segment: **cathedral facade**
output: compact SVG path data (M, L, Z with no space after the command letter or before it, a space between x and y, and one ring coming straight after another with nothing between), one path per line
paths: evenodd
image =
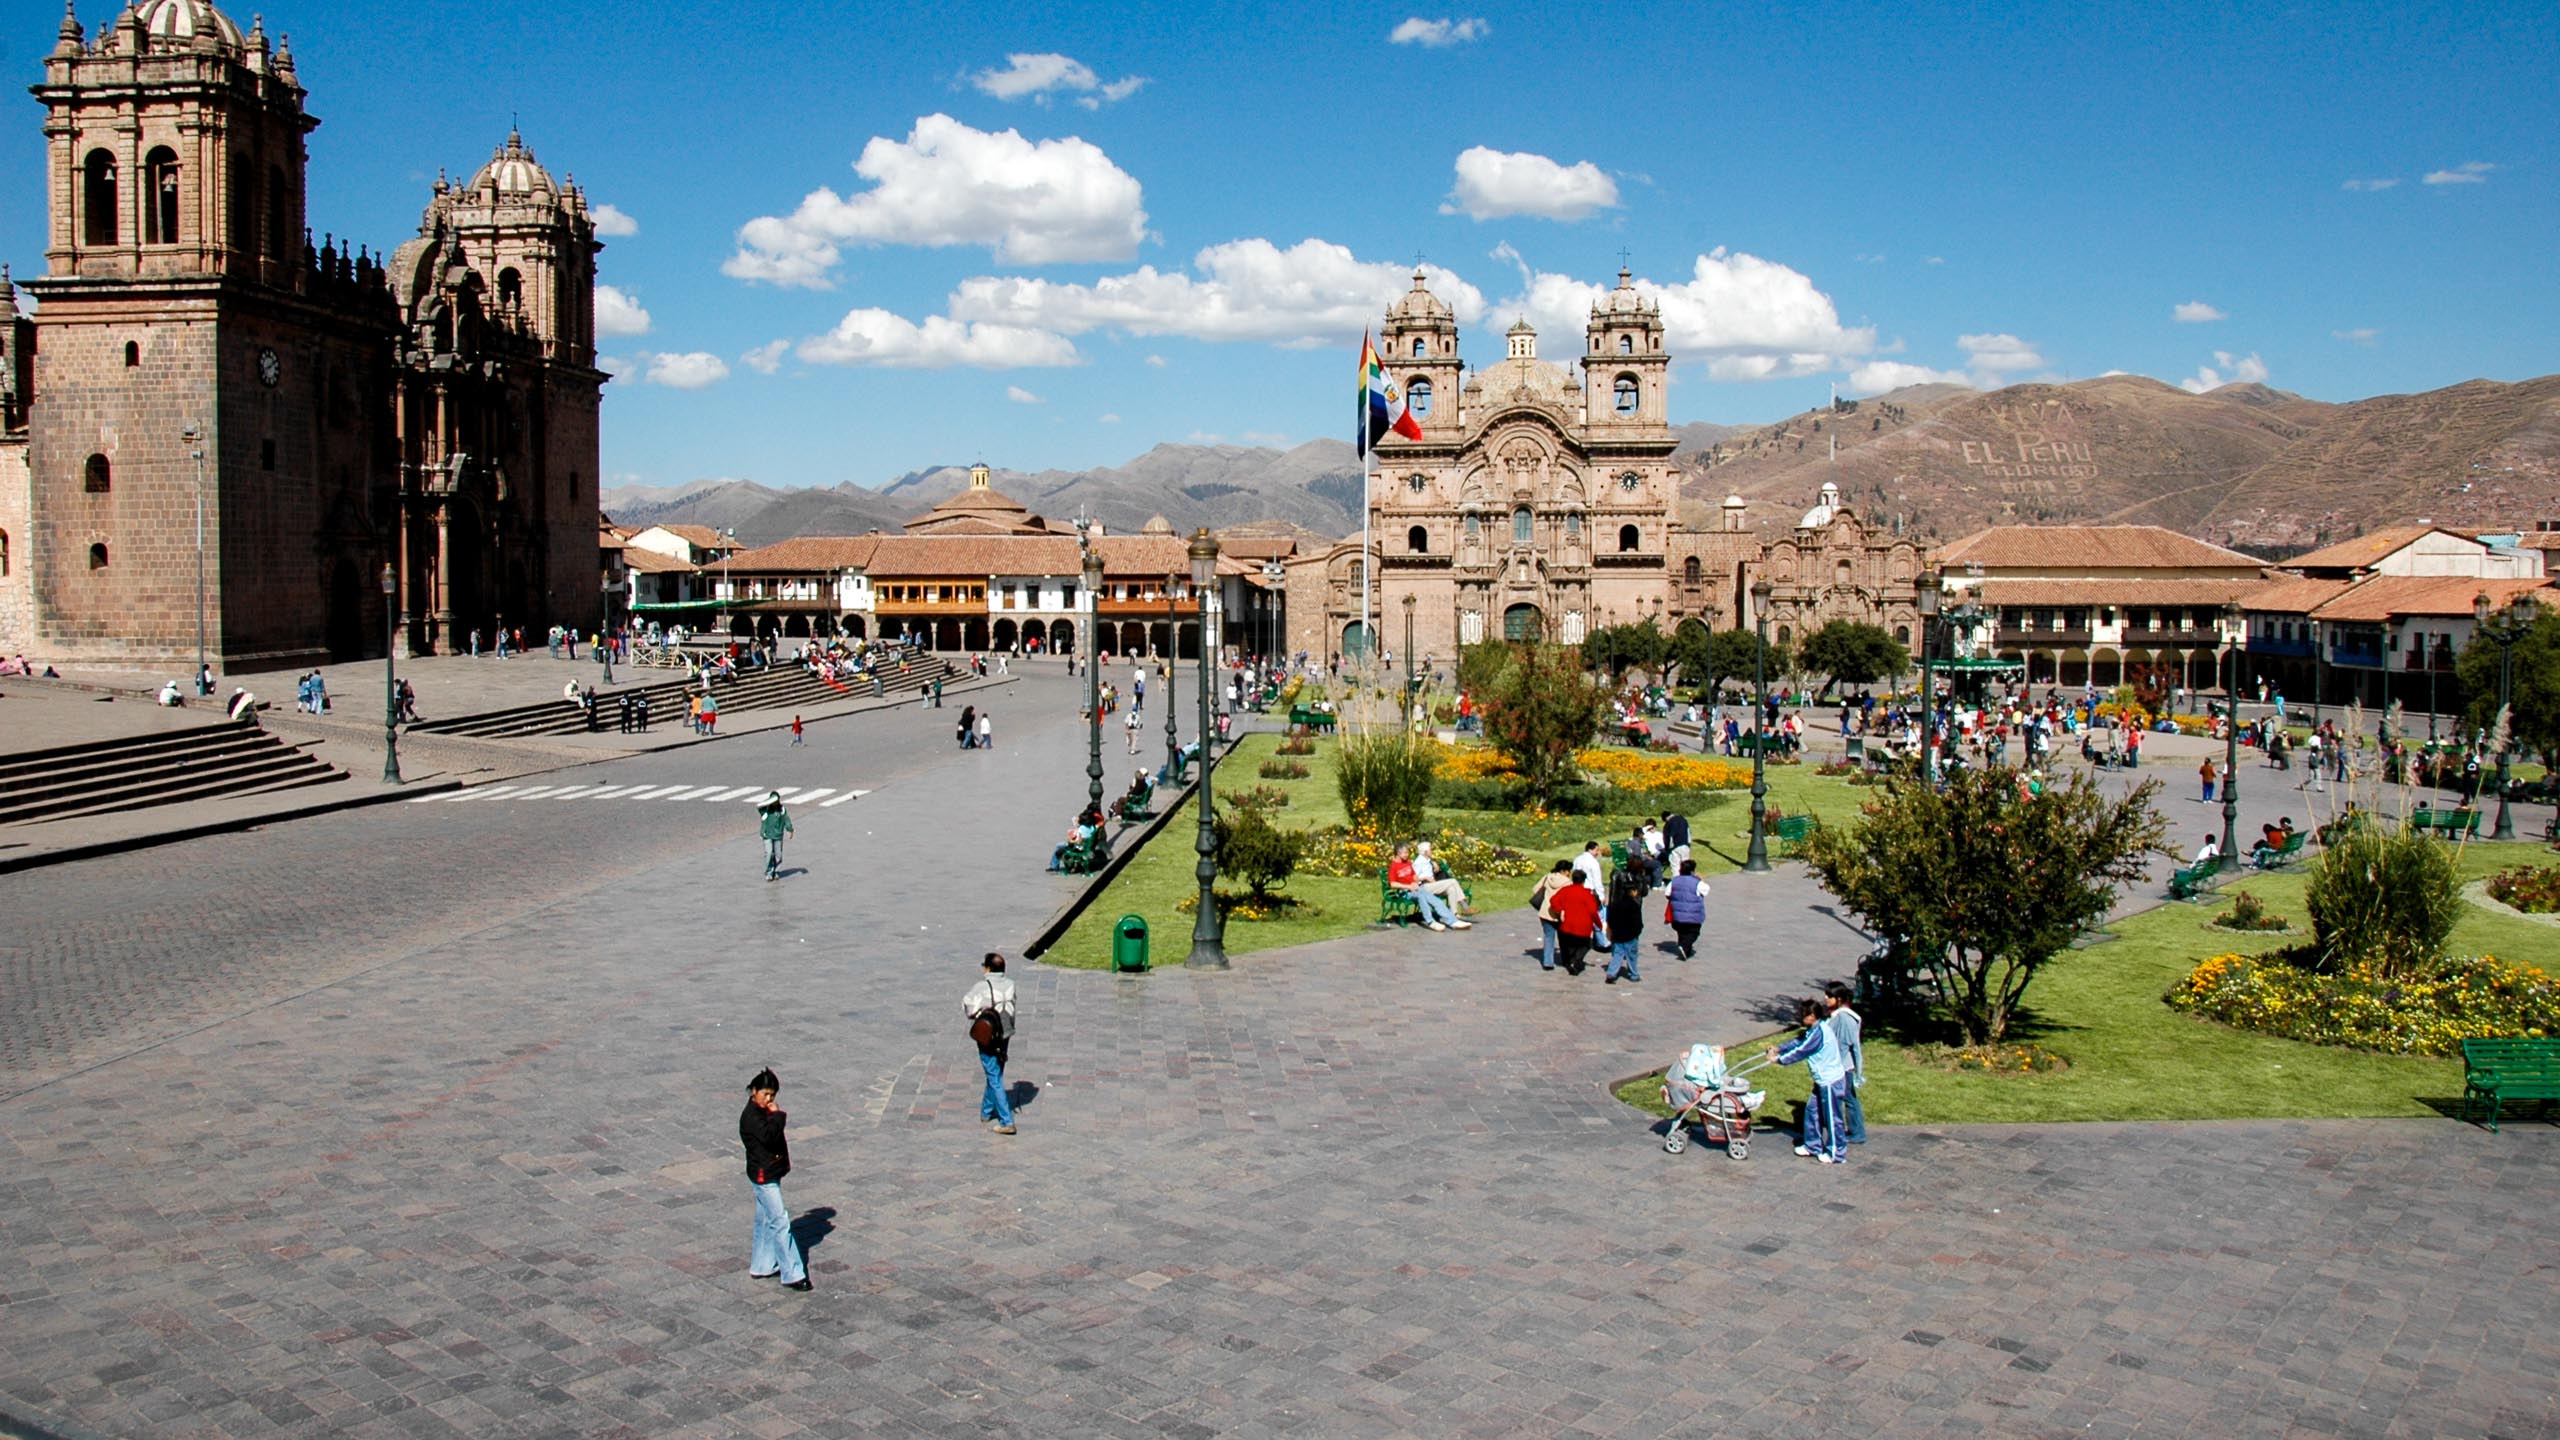
M578 190L554 182L515 136L463 187L439 181L418 236L386 260L332 238L315 242L305 216L308 110L290 50L200 0L136 0L93 37L67 12L34 93L45 109L49 227L45 274L24 281L36 314L11 326L9 395L0 404L0 647L52 661L165 665L206 653L224 668L286 667L402 650L449 648L469 628L595 624L599 603L595 518L600 387L593 347L594 230Z
M1287 565L1288 649L1318 657L1357 656L1372 644L1389 652L1441 656L1491 638L1579 643L1594 628L1630 623L1731 629L1754 624L1749 589L1757 578L1772 580L1772 637L1796 638L1835 618L1881 624L1909 638L1922 550L1915 540L1874 530L1829 494L1788 534L1770 541L1745 528L1745 501L1728 496L1710 529L1680 523L1679 437L1666 418L1670 363L1659 306L1621 269L1616 287L1593 303L1573 368L1539 358L1538 336L1525 320L1511 327L1501 361L1471 374L1459 354L1456 318L1419 273L1385 316L1378 352L1420 421L1420 439L1390 436L1376 445L1365 532Z

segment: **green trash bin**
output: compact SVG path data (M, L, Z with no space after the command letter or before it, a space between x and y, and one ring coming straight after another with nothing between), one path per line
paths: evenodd
M1140 915L1130 914L1122 917L1115 925L1112 952L1112 969L1116 972L1142 972L1149 969L1149 927Z

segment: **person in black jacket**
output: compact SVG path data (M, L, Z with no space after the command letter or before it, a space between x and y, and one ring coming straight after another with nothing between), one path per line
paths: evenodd
M1645 892L1632 868L1622 868L1613 875L1605 917L1611 946L1611 957L1604 969L1605 983L1614 985L1623 979L1631 983L1641 983L1638 971L1638 946L1643 927L1642 902Z
M749 1100L740 1117L739 1131L755 1202L749 1275L753 1278L779 1278L786 1288L799 1291L812 1290L798 1246L790 1232L790 1216L779 1184L790 1169L785 1131L787 1114L777 1106L779 1079L769 1067L758 1072L749 1083Z

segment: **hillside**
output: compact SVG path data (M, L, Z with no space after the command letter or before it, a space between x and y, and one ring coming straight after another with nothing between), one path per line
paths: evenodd
M2408 519L2486 528L2560 517L2560 375L2519 382L2474 381L2432 392L2332 404L2249 383L2197 395L2141 376L2121 375L2059 384L2027 384L1987 393L1952 385L1918 386L1753 427L1685 424L1676 461L1686 471L1682 511L1693 523L1714 524L1714 506L1729 492L1746 497L1755 529L1789 526L1830 479L1866 517L1949 538L1993 522L2158 523L2225 544L2297 547ZM993 485L1041 514L1064 521L1083 507L1114 530L1133 531L1158 514L1182 530L1268 523L1333 537L1359 528L1360 466L1347 443L1321 439L1290 449L1162 444L1120 466L1083 471L994 472ZM605 492L603 508L622 524L688 521L732 528L753 545L801 534L886 530L964 487L966 468L940 465L902 475L885 486L782 490L745 480Z

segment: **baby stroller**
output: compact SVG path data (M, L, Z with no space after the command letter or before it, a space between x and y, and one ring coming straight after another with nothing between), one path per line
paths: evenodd
M1666 1153L1679 1154L1686 1150L1692 1125L1707 1142L1723 1144L1729 1159L1746 1160L1753 1117L1766 1099L1766 1091L1752 1090L1746 1077L1769 1064L1765 1057L1728 1069L1722 1047L1698 1044L1666 1072L1663 1093L1665 1102L1676 1108L1662 1145Z

